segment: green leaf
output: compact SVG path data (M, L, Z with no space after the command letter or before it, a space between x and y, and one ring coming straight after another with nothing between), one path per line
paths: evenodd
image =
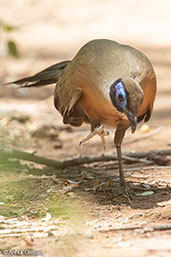
M19 57L19 56L18 52L17 47L14 41L8 41L8 50L9 54L13 56L14 57Z
M136 196L149 196L153 194L155 192L151 191L146 191L142 193L137 193Z
M4 23L4 27L3 25L5 31L7 32L11 32L11 31L15 30L15 27L11 25L5 24Z
M17 27L10 24L4 23L4 22L0 20L0 26L4 31L9 32L14 31L16 28Z

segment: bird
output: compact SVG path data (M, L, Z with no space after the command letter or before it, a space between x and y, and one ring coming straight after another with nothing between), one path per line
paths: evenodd
M157 84L155 72L150 61L142 52L131 46L119 43L115 41L107 39L94 39L82 46L72 60L68 60L57 63L32 76L20 79L9 83L10 84L14 83L20 85L20 87L38 87L50 84L56 83L54 94L54 103L55 107L62 116L64 124L69 124L73 126L80 126L84 123L89 123L91 126L91 132L85 138L81 140L80 145L91 139L94 135L99 135L102 141L103 146L105 146L105 141L104 137L109 133L105 131L105 127L115 128L114 143L116 147L119 166L120 188L122 193L128 195L127 184L124 177L124 173L122 161L122 154L121 150L122 142L126 131L130 126L132 134L136 131L137 123L144 120L146 123L150 118L153 110L153 106L156 94Z

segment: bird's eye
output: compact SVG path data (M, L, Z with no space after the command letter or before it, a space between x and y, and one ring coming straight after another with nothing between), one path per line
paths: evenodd
M124 98L122 94L119 94L118 96L118 100L121 102L125 101L124 100Z
M124 111L127 105L127 94L124 83L120 79L116 81L111 85L110 90L110 97L112 101L112 104L118 109L123 112L123 109Z

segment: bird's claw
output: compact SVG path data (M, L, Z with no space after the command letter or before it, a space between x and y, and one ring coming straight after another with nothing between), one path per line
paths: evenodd
M104 150L106 150L106 146L104 137L109 135L109 131L105 131L104 129L104 125L103 124L97 127L87 136L80 141L79 146L81 147L83 143L84 143L92 138L96 135L100 136L102 143L102 144L104 148Z
M133 193L131 189L126 182L124 184L120 183L120 187L118 193L118 195L121 195L125 197L129 202L130 204L133 199L132 197Z

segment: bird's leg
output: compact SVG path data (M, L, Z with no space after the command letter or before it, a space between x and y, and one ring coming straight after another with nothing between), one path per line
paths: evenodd
M123 188L123 192L124 191L126 187L126 183L125 181L123 168L122 161L122 156L121 147L119 144L118 146L116 145L118 160L119 164L119 168L120 182L120 186L122 190Z
M123 168L122 161L122 157L121 146L123 138L124 138L125 132L127 128L123 127L118 127L116 130L115 135L114 142L116 146L118 159L119 165L120 184L121 192L124 194L128 195L127 189L126 187L126 183L125 181Z
M79 146L80 146L84 143L89 140L96 135L100 136L102 143L102 144L104 148L105 151L106 149L105 139L104 137L108 135L109 135L109 131L105 131L104 129L104 125L102 123L102 125L95 127L90 134L80 141Z

